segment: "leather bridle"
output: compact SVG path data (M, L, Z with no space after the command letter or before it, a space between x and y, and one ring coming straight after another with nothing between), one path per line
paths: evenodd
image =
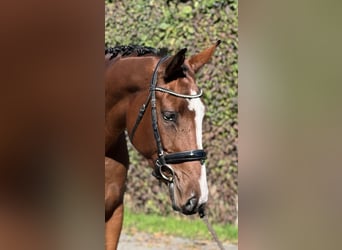
M141 107L134 126L131 133L130 138L131 142L133 142L134 135L137 128L140 123L149 104L151 102L152 125L158 152L158 157L155 163L154 170L152 173L157 179L165 181L169 184L170 189L173 189L173 183L175 174L173 168L168 164L177 164L185 162L194 161L201 161L202 164L206 158L206 154L204 150L200 149L196 149L187 151L172 153L165 153L163 149L161 138L158 127L157 115L156 98L156 91L163 92L172 95L176 97L189 99L198 98L202 97L202 90L198 94L190 95L177 93L171 90L160 87L157 87L157 81L158 69L161 63L165 61L169 57L167 56L160 59L155 68L152 77L149 92L146 102Z

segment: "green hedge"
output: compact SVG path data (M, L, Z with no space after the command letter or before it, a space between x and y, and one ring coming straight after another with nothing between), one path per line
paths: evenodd
M210 63L206 64L197 76L197 84L203 88L206 113L204 124L203 139L204 148L208 152L207 171L210 194L208 208L210 217L217 222L234 223L237 215L236 207L237 203L237 153L238 123L237 118L238 108L237 99L238 87L237 82L238 70L237 1L217 0L190 1L137 0L133 1L120 1L106 2L105 19L105 46L137 44L159 48L166 47L173 53L184 47L188 48L187 55L191 55L202 50L220 39L222 42ZM146 163L134 150L130 150L131 162L126 198L126 204L135 211L150 213L173 214L170 204L167 189L163 186L159 186L157 181L151 175L151 168L147 167Z

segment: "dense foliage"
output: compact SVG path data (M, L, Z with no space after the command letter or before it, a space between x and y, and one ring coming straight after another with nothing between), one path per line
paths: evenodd
M237 0L166 1L162 0L136 0L134 1L120 1L106 2L105 19L105 40L106 46L137 44L159 48L167 47L171 55L184 47L188 48L188 56L200 51L220 39L222 42L212 59L197 75L197 82L204 92L204 100L206 107L206 114L204 122L203 141L205 149L208 153L207 168L208 182L210 193L208 208L211 219L219 222L234 223L237 215L237 146L238 130L237 115L238 111L237 96L238 89L237 80L238 70L237 61L238 57L237 16ZM130 150L131 162L126 197L126 205L136 211L143 211L147 213L173 214L168 195L167 189L163 186L158 185L158 181L151 176L151 168L146 167L147 163L134 150Z

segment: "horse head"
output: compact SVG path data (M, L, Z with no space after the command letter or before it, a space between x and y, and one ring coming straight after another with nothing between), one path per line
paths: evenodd
M202 92L196 83L195 75L203 65L209 61L220 41L199 53L187 58L185 57L186 49L181 50L173 56L161 58L155 61L149 89L135 99L131 104L129 112L136 114L135 118L127 118L127 130L133 144L138 151L144 155L154 167L153 175L169 186L170 195L173 209L187 215L197 213L203 213L205 205L208 199L208 187L204 160L206 155L202 145L202 123L205 112L204 104L200 99Z

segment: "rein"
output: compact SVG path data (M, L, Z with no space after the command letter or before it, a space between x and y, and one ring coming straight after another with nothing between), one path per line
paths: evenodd
M202 219L206 225L213 238L217 244L220 250L225 250L223 246L221 241L219 240L217 235L215 231L212 226L208 220L208 217L204 215L200 217L202 218Z
M170 191L174 190L173 189L173 182L175 174L173 168L169 164L177 164L185 162L194 161L199 161L203 162L206 158L206 154L204 150L200 149L196 149L187 151L172 153L165 153L163 149L161 138L158 127L157 115L156 94L157 91L165 93L172 95L176 97L190 99L196 98L200 98L203 93L201 89L199 93L193 95L189 95L177 93L171 90L157 86L157 79L159 66L169 57L167 56L160 59L157 64L153 72L148 96L145 102L140 109L130 137L131 142L133 142L134 135L144 115L149 103L151 103L152 125L155 140L158 152L158 157L155 163L154 170L151 174L157 178L166 181L169 185Z

